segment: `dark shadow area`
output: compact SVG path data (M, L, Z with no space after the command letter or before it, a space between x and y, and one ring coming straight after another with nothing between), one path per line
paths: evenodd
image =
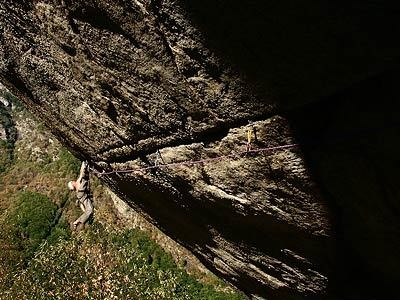
M277 0L252 0L248 1L226 0L181 0L191 19L204 35L206 44L230 65L235 66L266 101L271 93L279 95L284 107L295 107L328 95L368 76L386 69L394 63L399 63L400 54L396 45L396 38L400 33L397 12L388 0L373 0L344 2Z
M284 111L305 154L308 166L330 206L335 224L336 257L328 265L334 266L329 277L329 294L332 299L383 299L395 292L397 286L400 282L400 189L398 184L400 161L398 153L400 131L399 112L399 70L390 69L399 66L400 53L395 43L400 31L397 19L397 12L389 1L368 0L338 3L318 1L306 2L287 0L279 1L181 0L191 18L203 33L207 45L228 64L234 66L267 102L268 91L276 94L280 100L280 109Z
M400 280L400 186L398 182L400 165L399 148L400 144L399 91L400 74L398 69L393 69L358 83L318 102L285 113L303 150L310 169L330 206L335 218L335 229L336 251L335 266L329 279L331 293L337 299L384 299L395 294Z
M275 217L270 215L264 214L257 215L253 212L249 212L244 215L237 212L230 202L219 199L216 204L206 200L195 208L197 212L203 212L197 217L201 219L200 224L210 224L223 237L237 246L241 245L245 247L245 252L249 253L255 249L268 257L272 257L281 263L297 269L307 275L309 268L322 274L328 274L331 261L331 244L332 240L328 237L312 235L298 227L279 220ZM268 287L247 273L242 272L237 286L248 295L253 294L257 294L269 299L302 300L325 299L324 295L305 292L301 294L288 288L274 289ZM308 265L298 261L292 261L281 251L288 248L291 249L300 255L309 259L313 263ZM260 262L251 261L260 269L270 275L278 279L282 279L282 272ZM237 258L242 257L238 253Z
M74 4L69 1L66 1L66 4L70 7L71 11L69 17L69 23L71 27L75 33L79 33L79 29L77 25L74 21L75 19L88 24L100 30L107 30L113 33L122 35L128 40L129 40L134 47L139 48L140 46L139 42L132 37L132 35L128 34L123 30L119 24L112 19L104 9L94 4L87 3L83 3Z

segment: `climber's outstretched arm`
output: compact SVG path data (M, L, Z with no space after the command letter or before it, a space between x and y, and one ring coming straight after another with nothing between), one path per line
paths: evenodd
M85 178L88 174L88 165L87 161L83 161L81 165L79 176L77 179L77 181L79 184L84 176Z

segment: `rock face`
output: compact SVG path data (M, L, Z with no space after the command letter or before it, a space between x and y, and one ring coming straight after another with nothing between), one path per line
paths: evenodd
M301 24L299 34L289 30L289 36L306 54L295 57L280 37L270 38L278 47L266 46L266 38L257 34L271 22L275 12L283 14L286 10L279 5L269 7L271 13L259 13L257 5L242 7L234 1L226 12L229 3L218 2L209 22L205 19L209 2L158 0L14 1L0 4L1 43L0 50L0 80L20 97L34 114L41 118L54 134L80 158L89 160L97 172L107 172L102 178L114 192L174 239L189 249L208 267L247 293L273 299L321 299L336 294L328 283L329 278L338 277L334 259L338 245L334 234L331 207L314 183L288 120L282 113L282 108L291 108L335 91L355 81L386 68L387 62L379 60L380 55L393 58L397 54L385 45L360 56L339 64L331 61L359 51L355 46L344 54L330 48L335 39L324 33L350 24L329 25L311 30L311 38ZM168 165L134 172L119 172L152 166L156 163ZM324 8L315 7L319 20L329 15ZM251 149L264 151L244 153L250 135ZM371 62L371 69L355 68L367 61ZM219 15L224 22L223 27L216 21ZM293 98L295 89L301 92L297 98ZM233 25L234 32L228 31L227 24ZM336 34L348 37L343 29ZM360 22L371 19L367 13ZM247 25L239 16L251 21ZM280 18L277 25L285 24Z

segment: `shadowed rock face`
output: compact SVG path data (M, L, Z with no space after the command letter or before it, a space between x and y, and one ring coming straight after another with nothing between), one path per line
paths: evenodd
M367 38L357 29L353 40L347 28L357 25L363 26L380 14L380 8L365 10L355 22L352 17L359 14L357 8L351 6L343 22L340 9L319 6L299 7L289 3L263 6L260 1L244 6L234 2L187 1L102 0L66 1L11 1L0 5L1 42L0 53L0 80L21 98L32 112L44 121L58 138L78 156L89 161L98 171L127 170L155 164L158 149L163 164L209 159L200 164L184 164L131 173L112 173L101 177L119 196L174 239L192 251L208 267L250 295L258 295L272 299L319 299L346 295L350 298L360 295L359 286L338 279L347 271L342 255L346 249L353 258L362 247L346 247L341 238L343 226L353 226L351 213L342 221L335 213L349 207L367 214L373 209L359 210L336 195L322 163L335 161L303 145L255 153L231 155L246 150L248 130L251 132L253 149L293 144L304 137L304 130L308 132L324 123L323 119L315 119L311 127L303 126L302 117L312 120L315 116L307 109L292 109L345 87L371 74L387 68L397 55L376 30ZM330 108L332 124L340 123L341 116L334 106ZM372 37L380 38L381 46L359 45ZM311 178L311 171L321 176L318 188ZM347 52L337 43L352 40ZM374 264L373 270L380 274L387 267ZM353 289L351 294L339 292L341 285ZM320 116L325 110L318 106L315 113ZM390 272L385 274L395 283L396 277ZM277 34L286 32L288 40ZM360 47L366 50L360 57ZM336 102L335 96L326 101Z

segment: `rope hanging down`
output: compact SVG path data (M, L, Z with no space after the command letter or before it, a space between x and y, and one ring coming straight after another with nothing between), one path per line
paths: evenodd
M227 155L220 156L198 160L192 161L186 161L173 163L163 164L159 164L159 162L152 166L140 167L132 169L106 171L100 172L92 168L91 168L95 174L102 175L108 175L112 174L125 173L142 172L148 170L155 169L159 169L169 167L185 166L189 166L222 160L245 154L252 153L268 152L269 151L291 148L298 146L300 144L294 143L295 144L290 144L279 146L269 147L265 148L249 149Z

